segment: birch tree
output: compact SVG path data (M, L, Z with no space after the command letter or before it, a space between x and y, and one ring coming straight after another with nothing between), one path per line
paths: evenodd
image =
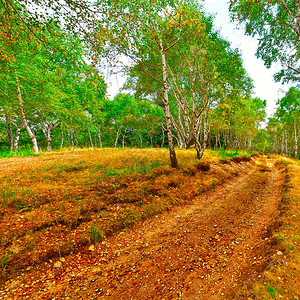
M252 89L251 81L244 70L240 56L236 50L231 50L228 42L221 38L213 28L212 18L204 14L200 5L191 3L181 8L181 15L185 26L181 33L181 37L177 44L171 50L166 61L167 81L169 89L170 117L179 147L189 148L194 144L197 151L197 158L201 159L208 142L210 126L210 109L219 101L236 95L247 94ZM139 97L150 97L158 106L163 106L163 94L159 87L159 82L147 74L153 72L158 78L160 70L154 68L160 58L159 54L152 53L148 58L146 68L147 72L143 72L140 63L136 63L129 74L131 78L128 81L127 86L136 90ZM173 40L172 30L166 31L166 39Z
M94 47L94 51L98 53L107 50L108 56L115 55L123 55L130 59L133 64L138 63L142 71L155 80L160 83L162 92L163 106L165 112L166 124L171 163L172 167L177 168L178 166L173 140L169 96L169 89L167 73L167 64L166 59L171 49L180 41L181 33L184 28L186 23L181 19L181 9L183 4L179 1L167 0L161 1L143 0L138 2L134 1L114 1L113 5L108 1L103 1L103 10L109 18L100 20L99 25L94 32L95 40L98 44ZM154 55L159 55L159 61L151 67L155 70L159 70L158 74L149 68L148 59ZM172 40L165 38L172 33Z

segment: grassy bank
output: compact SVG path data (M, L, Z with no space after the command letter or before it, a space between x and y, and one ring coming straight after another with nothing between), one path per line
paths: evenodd
M274 234L274 238L276 242L276 247L273 255L271 259L271 263L267 268L262 275L262 279L254 285L254 294L256 299L278 299L295 300L300 298L300 290L299 286L300 278L300 219L299 211L300 195L300 161L285 158L277 160L276 164L287 172L287 178L286 189L284 192L281 209L280 227Z

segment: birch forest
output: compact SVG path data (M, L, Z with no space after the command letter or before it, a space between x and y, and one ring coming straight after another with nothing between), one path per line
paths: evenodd
M287 28L274 17L270 32L264 29L265 21L253 5L245 7L241 0L230 4L232 18L244 25L246 34L259 36L258 54L268 67L274 62L279 62L283 68L274 78L290 85L290 89L277 102L276 112L272 115L267 115L265 99L253 97L253 82L244 67L240 51L234 48L215 28L213 19L197 1L143 1L100 1L95 3L86 1L15 1L5 0L0 2L0 151L5 153L31 149L35 153L69 147L138 147L169 147L172 166L177 167L175 149L196 148L197 158L201 159L206 148L244 150L281 154L297 158L300 127L299 99L297 59L299 44L297 28ZM107 94L107 82L110 74L127 78L121 92L112 96ZM293 51L291 56L276 50L281 45L289 46ZM285 8L281 7L284 18L290 18ZM278 5L277 1L272 1L267 5ZM261 9L269 9L263 3Z

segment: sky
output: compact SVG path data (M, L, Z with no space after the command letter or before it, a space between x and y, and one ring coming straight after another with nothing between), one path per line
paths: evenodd
M261 98L263 100L267 100L267 116L270 117L275 111L276 103L279 98L283 97L284 92L288 90L288 86L277 83L273 80L273 76L280 68L280 66L273 66L268 70L261 59L256 58L255 54L257 47L257 40L251 37L245 36L242 28L236 24L232 23L230 20L228 9L228 5L226 0L204 0L204 7L206 11L214 15L215 15L214 23L216 29L220 30L222 37L231 42L232 48L238 48L241 52L244 63L244 66L249 75L254 81L254 92L252 96ZM120 76L113 76L111 77L107 77L109 98L113 98L118 92L125 80Z

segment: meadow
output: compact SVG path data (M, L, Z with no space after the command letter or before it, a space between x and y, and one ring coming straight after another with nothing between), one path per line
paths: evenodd
M28 155L24 157L1 158L0 163L0 238L1 252L0 261L2 278L31 266L78 251L82 247L96 243L122 229L134 225L147 218L167 210L174 206L191 202L196 196L237 175L236 171L227 163L232 159L239 161L243 159L249 160L248 155L233 157L233 152L219 152L208 150L200 163L195 160L196 154L194 150L178 150L180 169L172 169L169 165L169 153L167 149L82 149L80 150L67 150L49 153L43 153L37 156Z

